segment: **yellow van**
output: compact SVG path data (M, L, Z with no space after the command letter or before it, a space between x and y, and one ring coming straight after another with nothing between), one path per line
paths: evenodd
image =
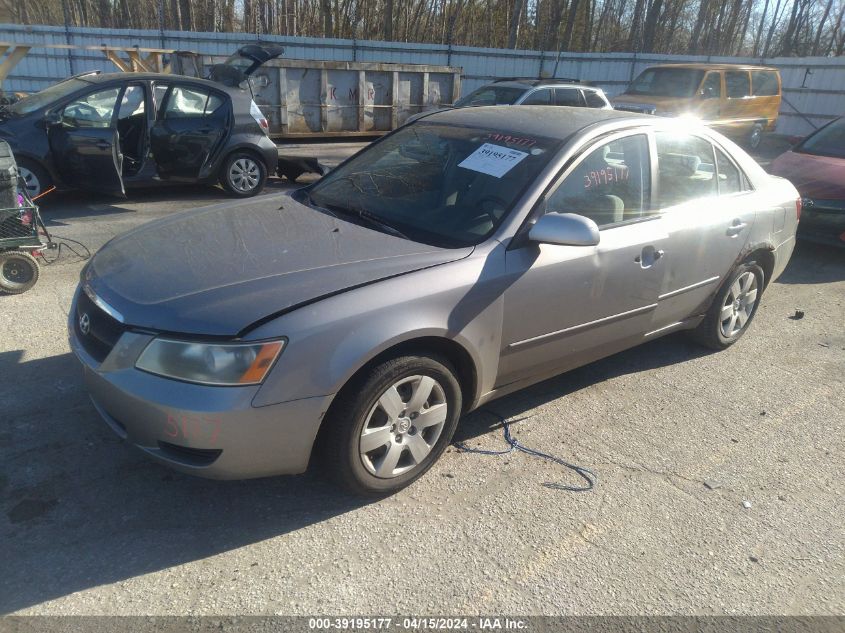
M763 132L773 130L777 121L781 100L781 79L778 69L770 67L747 65L690 63L652 66L644 71L632 82L624 93L611 100L615 109L665 116L691 116L701 120L721 132L745 143L753 149L759 146Z

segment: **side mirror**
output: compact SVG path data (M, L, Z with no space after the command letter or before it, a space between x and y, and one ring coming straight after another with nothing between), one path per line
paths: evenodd
M44 118L44 125L49 128L53 126L60 125L62 121L62 116L61 112L57 111L51 111L46 114Z
M593 220L580 215L568 213L547 213L540 218L529 231L529 239L535 242L558 245L587 246L598 245L600 238L600 233L597 225Z

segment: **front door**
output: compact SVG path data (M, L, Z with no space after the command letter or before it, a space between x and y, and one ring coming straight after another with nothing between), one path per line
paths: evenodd
M158 109L156 122L151 131L151 149L161 178L179 181L194 181L200 177L203 170L227 134L230 115L229 98L223 94L199 86L174 85L168 88Z
M562 212L577 213L593 219L600 228L600 243L595 246L562 246L527 242L506 252L507 271L513 281L504 294L503 343L497 387L528 378L560 372L631 346L652 328L652 319L664 273L662 263L667 240L661 217L651 211L651 173L648 135L639 133L601 142L562 176L540 203L539 212Z
M66 104L58 113L58 119L48 127L48 135L54 166L67 185L112 194L124 194L122 175L122 157L117 129L115 123L115 109L121 88L113 87L89 93Z

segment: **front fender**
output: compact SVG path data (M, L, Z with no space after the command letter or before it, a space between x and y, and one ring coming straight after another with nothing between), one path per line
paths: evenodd
M263 325L250 333L250 340L283 336L288 337L288 345L253 401L253 406L262 406L302 398L335 394L364 366L378 355L397 345L425 337L444 338L455 342L467 352L473 363L476 377L473 403L495 383L501 346L502 298L504 279L504 248L495 248L485 252L481 248L468 258L403 275L349 291L306 306Z

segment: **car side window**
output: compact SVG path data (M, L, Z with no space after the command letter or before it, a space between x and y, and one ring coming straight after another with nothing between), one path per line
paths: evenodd
M223 100L218 96L199 89L180 86L174 86L171 91L166 103L164 113L164 119L187 118L196 118L210 115L223 104Z
M555 105L562 106L583 107L585 104L579 89L569 88L554 88L555 101Z
M702 95L704 99L721 98L722 93L721 78L720 73L716 72L709 72L707 75L702 85Z
M776 96L778 93L778 82L777 73L773 71L752 71L751 75L753 94L755 96Z
M658 131L655 135L658 163L657 169L658 193L658 205L663 210L693 200L718 195L714 164L714 148L710 142L702 138L688 134Z
M549 89L539 89L527 97L523 104L524 105L552 105L552 91Z
M584 90L584 94L586 101L587 107L594 108L602 108L607 105L604 99L596 92L592 90Z
M85 95L67 104L62 111L62 123L67 126L78 128L110 128L120 88L110 88Z
M748 189L744 176L731 160L727 156L722 150L716 147L716 159L718 178L718 191L720 195L726 195L741 192Z
M746 71L725 71L725 81L727 96L729 99L742 98L750 96L750 91L751 87L749 73Z
M600 227L640 218L652 214L650 202L650 165L648 137L643 134L636 134L605 143L592 150L550 191L543 203L543 212L574 213L590 218Z

